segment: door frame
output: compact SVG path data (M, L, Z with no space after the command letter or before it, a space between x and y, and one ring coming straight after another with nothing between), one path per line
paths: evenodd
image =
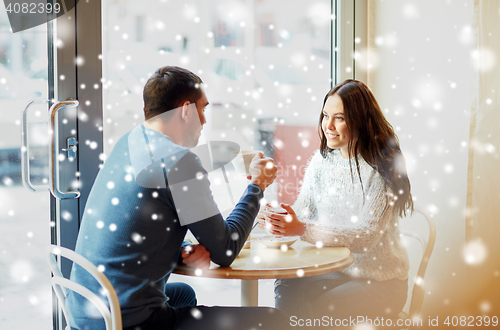
M103 144L102 75L102 37L101 0L79 1L71 11L48 23L49 87L49 99L53 102L71 99L79 100L78 109L63 110L59 115L59 148L66 148L67 137L77 137L77 159L72 162L65 160L60 163L60 179L59 186L62 191L69 189L75 181L81 193L78 199L59 200L50 195L50 215L52 224L51 243L74 250L81 220L89 194L102 163ZM65 321L57 305L57 299L53 297L53 326L56 330L65 328ZM64 275L69 276L72 263L62 259L61 268Z

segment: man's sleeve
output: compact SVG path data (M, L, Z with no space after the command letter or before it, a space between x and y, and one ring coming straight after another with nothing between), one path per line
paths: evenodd
M182 253L182 249L187 246L192 245L194 244L188 241L183 241L182 245L181 246L180 250ZM181 253L179 253L178 262L179 265L183 264L182 259L183 259Z
M204 245L210 253L212 261L222 266L228 266L235 258L243 246L250 232L254 220L259 210L260 202L263 196L262 188L255 184L250 184L233 210L225 221L221 215L213 198L207 173L202 166L196 155L188 152L179 162L168 171L167 176L168 183L181 225L187 225L200 244Z
M208 178L208 174L195 154L188 152L172 167L167 170L167 181L180 222L182 226L197 222L211 217L220 213L212 195Z
M263 196L262 188L255 184L250 184L229 216L224 220L220 214L211 217L204 220L188 225L188 227L194 235L200 244L204 245L210 253L211 260L221 266L229 266L239 253L251 231L253 222L259 211L260 201Z

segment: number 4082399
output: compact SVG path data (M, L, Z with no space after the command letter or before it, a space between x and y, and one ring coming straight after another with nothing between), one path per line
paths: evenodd
M453 317L448 316L445 320L443 324L450 326L455 326L453 327L460 326L462 327L467 326L498 326L498 317L496 316L491 317L487 316L459 316L461 317L455 316L451 316Z
M41 14L45 13L49 14L54 13L60 13L61 7L59 3L55 3L53 6L51 3L9 3L6 8L6 10L9 14L12 13L22 13Z

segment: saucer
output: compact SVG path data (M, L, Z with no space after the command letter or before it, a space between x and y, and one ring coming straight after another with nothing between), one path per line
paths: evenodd
M261 243L265 245L270 248L279 248L283 245L289 246L296 242L297 241L299 237L297 236L278 237L270 235L258 238L257 240Z

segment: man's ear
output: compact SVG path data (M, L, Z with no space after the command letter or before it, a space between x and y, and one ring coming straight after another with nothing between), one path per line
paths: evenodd
M189 109L189 105L192 104L188 101L184 101L180 106L181 110L181 119L185 121L189 120L188 119Z

